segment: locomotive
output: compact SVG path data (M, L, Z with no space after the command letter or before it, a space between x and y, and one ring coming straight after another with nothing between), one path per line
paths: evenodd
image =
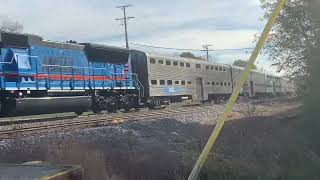
M57 42L45 40L38 36L26 34L18 34L1 32L0 41L1 52L0 61L0 86L1 90L0 97L0 104L1 114L6 115L23 113L23 114L46 113L73 111L79 114L90 109L95 112L98 112L105 109L111 112L115 112L119 109L125 109L138 108L140 104L139 93L139 87L136 80L137 76L131 72L129 57L129 53L128 49L88 43L78 44Z
M151 108L164 107L171 102L180 102L186 100L190 100L199 102L210 101L218 102L229 98L235 86L244 69L224 64L215 64L204 61L187 58L151 54L141 51L89 43L77 43L72 41L68 43L45 40L39 36L28 34L20 34L0 32L0 115L35 114L73 111L79 114L85 111L91 110L96 113L105 110L109 112L116 112L121 109L128 111L133 108L137 109L145 106ZM283 95L294 92L289 81L283 78L253 70L243 89L242 95L246 94L252 97L264 95Z

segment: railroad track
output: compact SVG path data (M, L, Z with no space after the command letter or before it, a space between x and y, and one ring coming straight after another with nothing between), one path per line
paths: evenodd
M0 138L15 138L23 135L30 134L38 134L47 133L51 131L56 131L73 130L75 129L86 128L104 126L109 126L118 124L125 123L133 122L146 119L152 119L163 118L179 114L187 113L204 112L213 108L209 106L195 106L197 107L191 106L193 107L182 107L170 109L161 110L157 110L147 111L142 113L136 112L136 113L116 115L108 114L97 115L93 115L86 117L80 117L76 119L78 120L73 120L69 122L57 122L53 124L38 125L27 127L16 127L12 129L0 130Z

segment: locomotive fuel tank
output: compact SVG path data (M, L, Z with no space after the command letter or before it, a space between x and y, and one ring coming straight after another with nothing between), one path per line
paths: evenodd
M10 113L10 115L19 115L24 114L22 115L33 114L56 113L61 112L74 112L78 114L82 114L81 113L89 110L91 106L91 97L89 96L66 96L64 97L36 97L16 98L15 101L15 107Z

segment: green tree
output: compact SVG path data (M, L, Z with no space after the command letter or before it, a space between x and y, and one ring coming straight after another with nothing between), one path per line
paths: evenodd
M189 52L182 52L180 55L180 57L191 58L193 59L206 60L198 56L195 56L193 53Z
M311 50L317 46L316 40L320 38L315 35L319 30L319 29L311 18L311 12L308 8L308 5L311 0L289 0L288 3L275 24L271 35L266 44L266 51L272 61L277 68L278 72L284 71L286 75L290 76L293 80L297 80L307 82L303 85L307 85L310 74L310 68ZM266 9L265 18L268 18L272 12L277 2L276 0L260 0L262 4L262 8Z
M248 63L248 61L242 60L239 59L239 60L234 61L233 65L235 66L242 67L246 67ZM253 69L257 69L256 65L254 65Z

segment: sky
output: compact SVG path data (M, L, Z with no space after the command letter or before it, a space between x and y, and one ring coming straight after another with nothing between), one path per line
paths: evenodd
M136 17L128 21L129 42L157 46L183 48L202 49L202 44L210 44L212 49L226 49L254 47L254 36L260 34L266 22L262 19L264 12L260 5L259 0L227 0L225 1L217 0L117 0L9 0L2 0L6 6L0 6L0 20L8 18L12 20L17 21L24 26L24 32L39 35L45 39L63 41L70 40L74 40L78 42L91 42L117 46L125 46L124 28L119 21L114 20L123 16L121 9L116 8L116 6L127 4L134 5L127 9L127 15ZM250 51L220 51L210 53L211 61L219 63L226 63L230 64L237 59L248 59L250 55ZM140 49L153 52L178 54L182 51L166 51L159 49L142 48L138 46L130 45L130 48ZM267 61L265 56L258 57L258 66L271 71L275 71L269 66L271 62ZM205 52L193 52L200 56L205 56Z

